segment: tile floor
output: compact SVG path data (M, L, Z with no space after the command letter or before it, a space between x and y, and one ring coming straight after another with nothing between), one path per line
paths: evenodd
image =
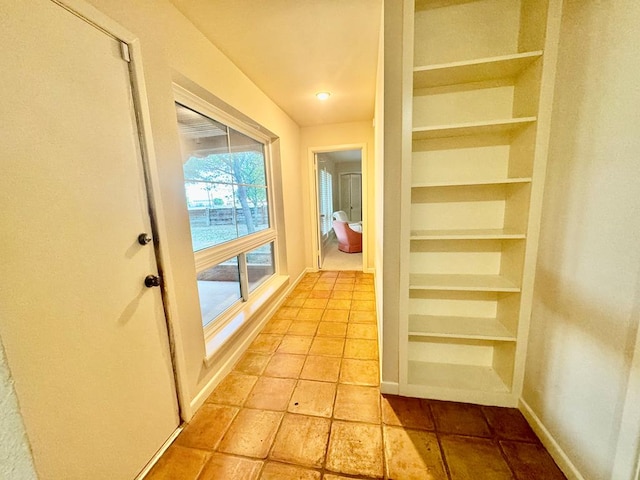
M358 272L336 272L324 271L306 276L255 340L233 370L220 384L190 423L147 476L147 480L336 480L380 478L399 480L503 480L553 480L565 478L517 410L379 395L378 355L373 282L372 276Z

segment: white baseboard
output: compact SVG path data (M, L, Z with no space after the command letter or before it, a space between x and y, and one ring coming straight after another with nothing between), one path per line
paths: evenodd
M184 429L184 425L180 425L169 437L151 459L138 475L136 476L134 480L144 480L144 479L161 457L171 445L173 442Z
M381 393L385 394L398 395L399 393L399 384L396 382L388 382L382 381L380 385L380 389Z
M532 428L564 474L567 476L568 480L586 480L579 471L545 426L540 419L526 402L521 398L519 404L519 408Z

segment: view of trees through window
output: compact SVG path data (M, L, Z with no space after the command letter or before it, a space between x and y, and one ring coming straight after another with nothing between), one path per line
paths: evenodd
M194 252L206 248L269 228L267 185L263 144L218 122L177 104L178 119L183 149L183 166Z
M234 129L176 102L176 110L181 143L185 190L190 223L193 249L197 265L196 275L203 327L217 324L216 320L223 317L223 313L242 301L248 301L253 291L275 274L275 232L270 228L268 184L264 144ZM237 240L264 230L264 234L244 242ZM224 243L224 248L217 247Z

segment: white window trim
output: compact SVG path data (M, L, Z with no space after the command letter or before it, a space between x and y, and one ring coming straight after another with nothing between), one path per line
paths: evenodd
M285 287L289 280L289 276L275 274L265 282L257 287L252 293L250 300L246 302L239 301L235 303L219 316L217 321L213 323L212 328L206 332L205 339L205 357L204 361L205 365L210 366L217 354L226 343L244 326L256 315L264 309L270 299Z
M223 243L194 253L196 272L200 272L238 255L241 253L250 251L272 241L276 241L277 236L274 229L269 229L260 231L237 239L230 242Z
M274 274L254 290L249 297L247 285L241 298L224 311L213 321L203 328L207 355L205 362L209 361L224 342L231 338L234 332L259 310L270 296L278 290L288 278L279 273L279 258L278 237L275 227L277 223L274 202L271 143L272 139L261 131L240 121L223 110L212 105L179 85L173 83L174 101L225 125L257 141L261 142L264 146L266 186L268 203L269 228L194 252L195 268L198 273L236 256L241 264L240 256L266 244L273 242L273 262Z

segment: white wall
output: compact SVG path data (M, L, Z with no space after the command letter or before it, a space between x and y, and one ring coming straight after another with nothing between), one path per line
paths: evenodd
M573 473L587 479L629 480L639 432L626 430L624 438L619 435L624 414L629 419L630 403L639 401L627 394L640 314L640 56L640 3L634 0L607 1L589 0L566 0L563 14L550 151L523 399L555 440L575 469ZM627 448L628 453L619 455L616 473L612 474L619 441Z

